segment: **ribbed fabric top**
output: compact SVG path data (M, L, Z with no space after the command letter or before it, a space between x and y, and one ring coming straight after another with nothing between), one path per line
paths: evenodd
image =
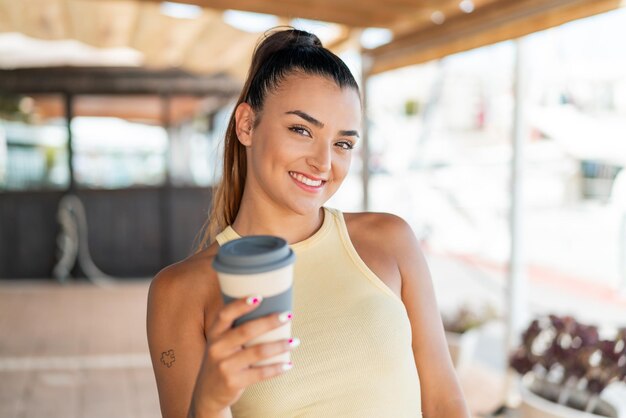
M240 399L231 407L234 418L348 417L369 418L396 418L421 417L420 384L411 346L412 337L409 319L403 303L367 266L359 256L350 240L342 213L338 209L324 208L324 219L321 228L310 237L290 246L296 254L294 273L292 335L301 338L301 345L292 351L291 357L294 367L284 374L247 386ZM215 238L220 245L240 236L229 226Z

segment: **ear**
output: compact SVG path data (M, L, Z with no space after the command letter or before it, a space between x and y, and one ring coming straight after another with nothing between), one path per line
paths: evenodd
M251 136L254 125L255 117L255 113L251 106L247 102L242 102L237 107L235 111L235 128L238 139L245 146L251 146L252 143Z

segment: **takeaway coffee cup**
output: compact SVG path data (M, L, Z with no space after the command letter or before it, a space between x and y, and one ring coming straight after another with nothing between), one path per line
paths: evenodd
M235 300L252 295L262 295L263 299L260 306L235 321L233 326L238 326L250 320L271 314L292 310L293 265L295 261L295 254L284 239L278 237L266 235L244 237L230 241L221 246L213 262L213 267L217 273L224 303L227 304ZM287 323L249 341L244 347L284 339L291 338L291 320ZM255 367L274 363L290 361L290 352L286 352L279 355L256 362Z

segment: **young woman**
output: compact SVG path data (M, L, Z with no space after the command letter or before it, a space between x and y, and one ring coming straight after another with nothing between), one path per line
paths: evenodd
M204 238L198 253L161 271L153 280L148 296L147 332L163 417L226 417L285 418L296 417L366 417L389 418L413 417L444 418L469 417L449 356L428 268L411 228L398 216L380 213L345 213L323 206L347 176L353 150L360 138L362 108L357 84L343 61L322 46L317 36L294 29L273 31L256 48L249 73L226 132L223 179L215 195ZM271 314L230 329L235 319L260 306L253 296L223 305L216 275L210 264L220 245L239 236L271 234L285 238L296 254L292 315ZM246 342L292 320L292 339L243 348ZM255 362L291 350L292 363L250 367Z

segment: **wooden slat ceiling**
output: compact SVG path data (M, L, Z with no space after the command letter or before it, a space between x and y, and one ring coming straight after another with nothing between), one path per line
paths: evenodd
M287 18L301 18L331 22L357 28L376 27L399 29L427 24L430 25L430 15L436 11L441 11L450 16L464 14L458 6L460 0L322 0L183 0L178 2L198 5L216 10L225 10L229 9L277 15ZM473 0L474 5L478 8L499 0ZM158 2L159 0L145 0Z
M181 67L194 72L205 73L229 72L238 77L242 76L259 34L240 31L223 22L221 12L204 8L201 15L194 19L180 19L164 15L161 11L159 3L127 0L0 0L0 32L18 32L33 38L48 40L73 39L98 48L113 48L128 47L143 53L143 67L155 68Z
M460 8L461 0L307 0L178 0L184 3L192 4L217 10L231 9L279 15L288 18L299 17L338 23L350 28L380 27L390 29L395 39L389 44L365 52L371 57L372 66L369 72L373 74L442 57L454 53L522 36L581 18L619 8L625 4L625 0L470 0L474 10L468 14ZM434 12L443 18L444 22L435 22Z
M519 37L560 25L567 22L616 9L625 3L621 0L499 0L476 9L472 14L458 15L447 20L444 24L433 27L415 28L395 37L393 42L368 51L372 64L370 72L374 74L443 57L455 53Z
M20 32L31 37L50 40L74 39L99 48L128 47L141 51L144 58L143 65L149 68L180 67L188 70L205 73L229 72L241 78L246 71L251 52L260 34L240 31L224 23L221 13L227 9L273 14L282 18L281 22L287 23L293 18L304 18L332 22L342 25L343 40L354 38L360 28L375 27L389 28L395 37L391 43L366 52L371 56L375 73L440 57L456 52L519 36L566 22L619 7L623 0L473 0L474 12L465 14L459 7L460 0L180 0L177 2L202 6L203 12L197 19L178 19L161 14L161 0L0 0L0 32ZM442 24L435 24L431 17L435 11L446 17Z

